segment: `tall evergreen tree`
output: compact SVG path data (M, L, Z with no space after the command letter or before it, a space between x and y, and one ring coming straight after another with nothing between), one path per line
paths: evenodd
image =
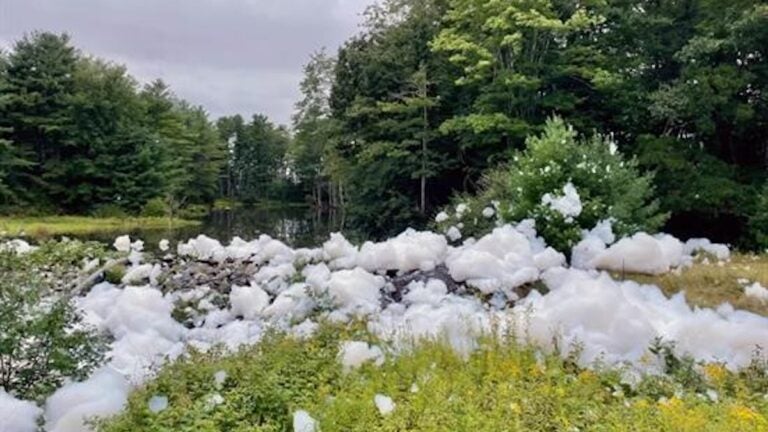
M51 184L60 180L55 173L59 171L61 161L66 159L72 152L72 139L71 134L73 127L71 103L74 92L74 80L78 52L71 46L69 36L49 33L32 33L17 41L9 55L5 72L6 84L0 97L5 98L6 114L0 126L10 131L6 137L14 143L25 159L28 155L34 166L15 174L14 182L19 182L19 192L23 194L26 201L50 202Z

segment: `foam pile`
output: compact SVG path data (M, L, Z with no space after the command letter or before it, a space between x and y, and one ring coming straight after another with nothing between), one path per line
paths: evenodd
M96 372L84 382L68 384L58 390L47 399L45 410L45 427L48 432L78 432L91 430L87 425L87 419L99 416L109 416L120 412L126 404L130 387L124 376L109 367L105 367Z
M415 270L430 271L443 261L447 248L447 242L445 236L429 232L420 232L410 229L396 237L380 243L367 242L361 247L356 264L369 271L384 270L397 270L403 272Z
M492 233L475 242L453 250L447 255L446 264L451 276L456 282L464 282L486 294L491 294L501 289L513 301L516 297L511 289L537 280L541 271L565 264L565 257L551 248L544 248L543 243L534 241L519 229L509 225L494 229Z
M30 245L28 242L20 239L14 239L0 244L0 252L12 252L20 255L28 253L33 251L38 248Z
M596 275L586 272L561 268L552 270L543 277L551 292L545 295L534 292L513 308L519 317L531 310L525 317L528 335L542 346L552 346L552 336L558 337L558 347L570 347L577 343L582 346L581 361L583 365L588 365L599 359L609 364L626 362L643 364L653 371L653 364L647 364L649 347L656 338L675 343L675 350L679 355L690 355L700 361L725 363L731 370L747 366L753 358L755 348L768 342L768 318L735 309L726 304L715 310L689 307L682 293L668 299L657 286L615 281L605 274Z
M302 338L311 335L322 319L343 322L364 318L369 331L387 343L387 352L405 350L421 338L441 338L462 355L476 349L478 336L500 328L513 331L525 342L533 342L545 349L582 347L579 361L588 368L597 360L611 364L631 363L648 372L659 372L659 366L647 349L658 338L675 343L675 353L692 355L699 360L721 362L734 369L748 365L756 346L768 346L768 319L724 305L717 309L690 308L682 294L667 299L658 287L617 281L597 269L657 274L691 264L693 254L702 250L727 260L727 248L699 240L685 244L668 235L639 234L616 241L609 221L600 222L572 251L572 268L567 267L566 256L548 247L537 235L532 220L499 227L481 239L450 247L445 235L410 230L386 241L356 247L340 234L334 234L320 248L295 250L265 235L251 242L236 238L226 245L203 235L177 245L176 252L184 260L223 263L242 261L258 268L246 284L234 284L219 292L207 285L185 287L180 291L164 293L157 286L159 268L153 263L142 263L141 245L121 236L114 247L132 255L132 266L123 286L101 283L76 302L86 321L112 335L109 362L85 382L67 384L48 399L45 412L46 426L50 431L71 432L87 431L82 418L119 412L131 387L141 383L166 361L182 355L188 345L204 351L219 343L233 350L259 341L267 329L276 327ZM385 361L383 348L359 341L347 341L340 347L339 361L345 370ZM544 295L535 290L520 300L518 289L540 280L549 289ZM298 430L314 430L315 422L299 410L293 419ZM189 315L186 327L172 318L177 307ZM16 402L0 392L0 412ZM551 197L555 206L571 194L565 187L563 197ZM389 411L390 403L379 397L382 413ZM467 208L457 208L457 214L466 212Z

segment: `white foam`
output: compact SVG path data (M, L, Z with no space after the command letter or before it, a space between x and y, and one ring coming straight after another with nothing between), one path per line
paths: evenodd
M42 414L42 410L38 406L31 402L20 400L7 393L4 389L0 388L0 432L33 432L37 431L37 420Z

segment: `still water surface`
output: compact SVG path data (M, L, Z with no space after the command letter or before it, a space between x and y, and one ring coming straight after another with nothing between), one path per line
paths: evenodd
M334 232L342 231L342 219L340 215L332 213L319 213L307 207L273 207L269 208L245 207L228 210L217 210L212 212L203 220L201 225L174 229L134 229L127 232L107 232L78 236L82 239L103 241L111 243L116 236L129 233L132 238L141 238L148 248L153 248L162 238L174 241L182 241L202 234L219 240L226 244L231 239L236 236L246 240L251 240L265 234L282 241L293 247L312 247L320 245Z

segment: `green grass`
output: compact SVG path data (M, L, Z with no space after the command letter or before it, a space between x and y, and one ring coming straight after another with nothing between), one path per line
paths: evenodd
M750 283L759 282L764 286L768 286L768 255L754 255L738 254L732 257L731 261L720 264L714 261L708 264L698 263L693 266L678 273L672 272L658 276L626 275L624 277L638 282L656 284L669 296L684 291L687 299L690 304L703 307L716 307L726 302L730 303L737 308L768 316L768 302L745 296L743 286L739 284L738 279L748 279Z
M767 380L763 364L735 374L718 365L702 366L699 380L690 379L695 369L687 369L686 374L647 378L634 389L622 383L619 371L579 369L574 363L554 355L542 355L534 349L489 339L465 360L441 342L421 342L413 352L391 357L381 368L366 364L362 369L344 374L337 360L339 341L350 337L350 329L323 327L317 335L306 341L271 334L262 343L230 355L198 353L163 368L156 378L132 393L125 412L100 424L101 432L156 431L292 431L292 413L303 408L318 421L322 432L347 431L656 431L768 431L768 400L763 396ZM381 416L373 403L376 393L391 397L397 406L390 415ZM149 412L148 401L155 395L168 396L169 408L159 413ZM224 370L228 376L221 388L215 385L213 375ZM219 406L208 406L206 400L217 393L225 401ZM703 395L709 390L717 393L717 403ZM370 339L369 335L357 331L356 338Z
M213 206L213 210L228 210L235 209L243 207L243 203L239 201L225 198L221 198L214 201Z
M45 238L60 235L79 235L94 234L106 232L127 231L135 229L159 229L178 228L200 224L200 222L180 219L169 220L169 218L153 217L106 218L83 216L47 216L45 217L0 217L0 236L13 237L24 235L34 238Z

